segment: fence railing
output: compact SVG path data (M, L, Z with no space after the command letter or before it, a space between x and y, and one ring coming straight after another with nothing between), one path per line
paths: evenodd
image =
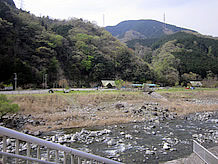
M197 142L198 141L193 140L193 152L201 158L205 163L210 164L218 164L218 157L217 157L201 145Z
M28 164L31 160L32 162L45 163L51 164L56 163L64 163L62 164L70 163L72 164L77 163L79 164L84 163L98 163L119 164L121 163L110 159L109 159L88 153L84 152L61 145L32 136L18 132L14 130L10 129L0 126L0 137L2 137L2 141L3 143L2 148L2 152L0 149L0 155L1 155L3 159L3 163L6 163L7 157L14 158L15 158L15 163L18 163L18 160L21 159L27 161ZM14 146L15 144L15 153L11 153L7 151L7 139L12 137L15 141ZM25 153L21 152L22 150L20 146L20 142L25 142L26 144L26 155L22 155ZM47 154L45 158L41 158L41 154L40 152L42 148L46 149L47 151L46 155ZM33 150L32 145L37 145L35 146L36 152L36 156L35 158L33 154L31 154L32 150ZM55 156L52 160L51 158L51 151L55 151ZM60 158L60 154L63 154L63 158Z

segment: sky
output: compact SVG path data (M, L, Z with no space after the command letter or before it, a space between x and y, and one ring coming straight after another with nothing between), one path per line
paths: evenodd
M218 37L218 0L23 0L23 10L29 11L37 16L48 16L52 18L59 19L81 18L87 20L96 24L100 26L113 26L123 21L128 20L151 19L159 21L164 22L164 13L165 15L165 22L180 27L191 29L197 31L202 34L207 35ZM21 7L21 0L14 0L14 1L18 9Z

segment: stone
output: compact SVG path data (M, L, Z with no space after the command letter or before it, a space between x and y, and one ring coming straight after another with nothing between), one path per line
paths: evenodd
M153 133L151 134L156 135L156 132L154 131L151 132Z
M122 111L125 113L129 113L129 111L127 110Z
M125 135L125 132L120 132L121 135Z
M153 117L154 116L158 116L158 113L156 112L152 112Z
M155 154L155 152L150 150L146 150L145 154L147 155L151 155Z
M6 140L7 146L11 145L11 139L9 138Z
M110 146L112 146L116 145L116 141L113 139L110 140L106 143Z
M170 149L170 145L168 143L164 143L163 148L165 150L169 150Z
M130 134L126 134L125 137L127 139L132 139L133 138Z
M37 136L39 136L43 133L41 131L37 131L32 133L34 134L32 135Z
M120 103L116 103L118 104L115 104L115 108L118 109L124 108L124 104Z
M192 137L194 138L198 138L198 134L193 134Z

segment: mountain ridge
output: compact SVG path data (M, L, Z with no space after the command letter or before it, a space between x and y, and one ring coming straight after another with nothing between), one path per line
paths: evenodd
M120 40L124 42L134 39L144 39L159 38L164 35L167 35L182 31L190 31L196 33L196 31L184 28L178 27L174 25L166 24L162 22L150 19L143 19L139 20L129 20L121 22L114 26L108 26L104 28L112 34L112 35L116 37Z

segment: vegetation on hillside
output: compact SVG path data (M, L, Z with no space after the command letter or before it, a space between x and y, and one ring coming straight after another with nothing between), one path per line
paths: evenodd
M178 32L185 29L170 25L163 26L164 24L160 22L151 20L129 21L123 22L113 28L112 34L121 38L127 30L133 30L129 35L136 34L141 39L134 39L127 42L127 46L119 41L103 28L97 26L87 21L80 19L73 18L69 20L58 20L47 17L37 17L25 11L19 10L15 7L13 0L2 0L0 3L0 78L1 87L13 83L14 79L14 73L16 73L18 78L17 82L19 87L26 88L53 87L93 87L99 85L101 79L120 80L138 83L143 83L148 81L160 84L161 86L188 85L190 80L202 80L211 87L217 87L218 64L218 41L212 38L196 35L196 33Z
M99 27L81 19L60 20L52 19L48 17L37 17L25 11L18 10L12 3L14 1L7 1L5 0L0 2L0 46L0 81L6 84L13 83L14 73L17 73L18 79L18 86L25 88L34 87L41 87L46 85L42 83L47 81L48 87L58 86L64 78L72 88L73 85L78 87L87 86L93 86L98 84L101 79L121 79L131 81L137 81L142 82L150 78L150 71L148 65L142 60L134 55L133 51L129 50L125 45L121 43L103 28Z
M134 50L136 55L142 58L145 62L149 63L155 78L152 80L158 83L165 85L172 85L179 84L186 85L191 80L200 80L204 79L206 85L212 87L217 87L218 63L218 40L190 33L183 32L179 32L174 34L164 36L160 38L153 39L133 40L126 44Z

